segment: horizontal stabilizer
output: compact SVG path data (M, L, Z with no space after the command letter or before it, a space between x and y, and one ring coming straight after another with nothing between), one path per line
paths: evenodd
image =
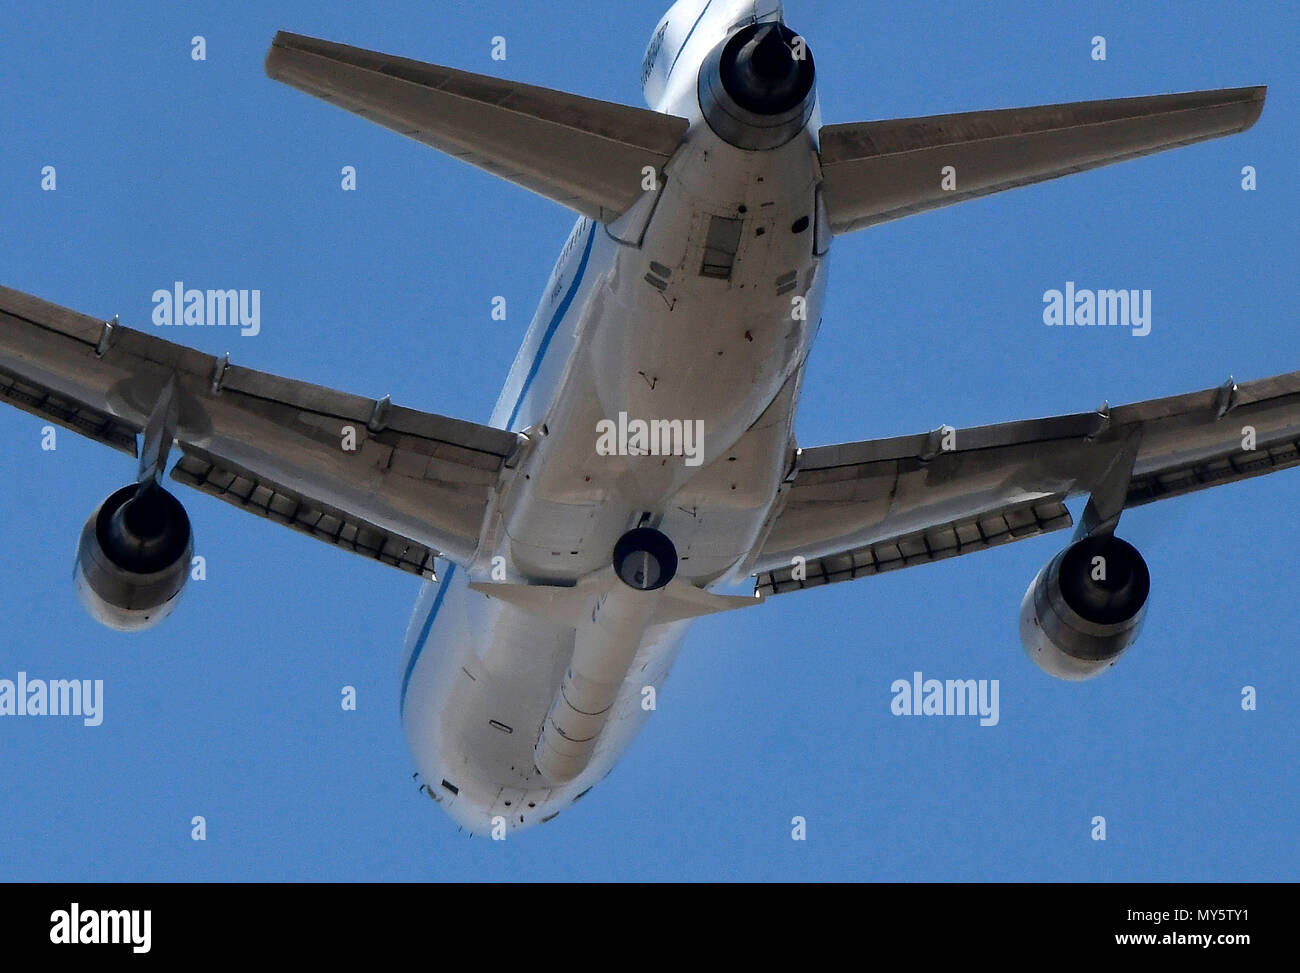
M981 196L1244 131L1261 115L1267 88L1262 86L826 126L820 132L824 200L832 232L841 234ZM953 169L945 180L945 167Z
M681 142L689 125L686 119L397 57L279 31L265 61L268 76L515 183L603 223L612 222L640 198L646 165L660 172Z

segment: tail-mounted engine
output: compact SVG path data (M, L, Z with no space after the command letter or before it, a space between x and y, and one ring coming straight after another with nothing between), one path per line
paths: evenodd
M714 48L700 69L698 85L699 104L711 129L726 142L745 150L771 150L787 143L802 131L811 117L816 100L814 60L803 39L781 23L759 23L747 25Z

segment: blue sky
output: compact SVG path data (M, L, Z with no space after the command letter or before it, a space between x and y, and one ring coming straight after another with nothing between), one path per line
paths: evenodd
M1053 537L773 601L760 610L698 622L644 732L609 778L554 822L499 842L468 838L416 788L396 712L400 645L419 582L258 520L205 497L182 491L208 571L165 625L134 638L99 629L78 607L70 578L76 535L93 507L134 475L128 459L66 432L44 453L38 419L4 409L0 677L104 679L104 724L51 719L0 719L0 880L790 879L1295 880L1300 872L1296 649L1300 472L1292 471L1127 513L1119 531L1145 553L1154 582L1143 638L1112 672L1088 684L1061 684L1040 673L1020 650L1015 621L1024 586L1064 539ZM572 218L554 205L266 79L261 64L276 28L639 105L639 58L662 9L655 3L477 1L473 3L46 4L7 9L1 38L0 283L136 327L148 327L152 291L175 282L262 290L262 334L187 329L184 340L242 364L466 419L486 420ZM825 121L836 122L1260 83L1271 85L1263 120L1248 134L886 225L836 241L830 294L796 429L805 446L1083 410L1300 368L1295 310L1298 9L1288 4L1131 3L867 4L789 0L786 14L816 53ZM1042 293L1066 284L1153 290L1152 334L1043 327ZM892 717L890 683L920 670L930 677L999 679L1001 722ZM357 166L359 191L339 191L341 166ZM340 710L341 686L358 688L358 712ZM1242 166L1258 167L1259 191L1241 191ZM57 191L39 191L43 165L57 166ZM1257 687L1259 711L1241 711L1242 686ZM1092 816L1107 817L1107 841L1089 840ZM1106 36L1108 61L1090 60L1089 40ZM207 38L207 62L189 59L193 35ZM207 841L190 840L192 816L207 817ZM793 816L807 818L808 841L790 840ZM489 59L494 35L507 37L507 61ZM490 319L495 295L508 298L508 321Z

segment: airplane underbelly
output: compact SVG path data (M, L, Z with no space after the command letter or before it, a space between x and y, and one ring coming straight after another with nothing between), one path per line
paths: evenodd
M690 611L730 610L716 593L691 595L694 605L657 614L648 592L610 589L578 613L546 615L512 588L572 591L609 571L616 543L642 528L662 535L671 548L679 583L694 591L732 579L757 540L792 458L792 418L803 361L816 331L827 274L815 227L815 166L804 142L766 153L740 153L701 128L674 159L661 197L642 229L578 221L493 418L527 436L485 531L478 559L469 568L451 569L422 595L410 628L403 692L403 722L426 792L467 828L486 831L497 818L513 829L548 819L603 777L649 716L642 693L665 678L687 627Z
M643 687L661 685L680 646L687 623L654 626L647 631L635 653L608 720L585 769L562 786L548 781L534 767L534 752L542 725L574 649L574 630L468 590L465 570L451 567L438 583L427 584L418 599L408 632L403 675L402 716L406 737L425 792L467 829L486 833L498 816L512 830L547 820L582 794L607 773L650 715L642 706Z

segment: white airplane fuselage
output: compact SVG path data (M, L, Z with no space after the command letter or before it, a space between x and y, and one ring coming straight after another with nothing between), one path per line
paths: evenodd
M542 728L590 620L567 625L468 587L470 582L570 586L608 571L614 544L631 528L650 525L676 545L679 580L710 590L741 580L793 457L792 425L803 368L817 328L828 269L816 210L818 110L799 134L780 148L746 152L717 137L703 116L696 90L700 64L741 18L776 17L775 3L682 1L667 15L647 65L650 106L690 120L687 141L640 204L608 227L582 217L569 237L491 419L493 425L526 434L529 440L496 504L473 564L446 567L422 591L409 625L402 671L401 706L404 729L424 787L464 828L486 834L498 818L514 830L548 819L604 777L649 716L646 687L660 687L674 660L690 621L625 621L609 651L628 667L591 752L571 780L555 780L538 770L534 756ZM605 455L597 447L600 422L678 420L701 428L700 455ZM717 257L714 217L741 231L733 254ZM731 270L701 273L720 260Z

